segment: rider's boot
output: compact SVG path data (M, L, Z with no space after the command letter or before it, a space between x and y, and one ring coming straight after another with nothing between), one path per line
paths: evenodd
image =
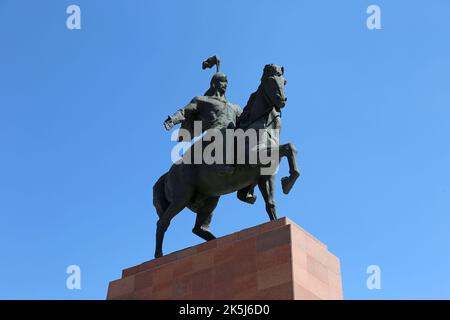
M242 201L246 203L253 204L256 202L257 197L254 193L254 189L255 185L251 185L237 191L237 198Z

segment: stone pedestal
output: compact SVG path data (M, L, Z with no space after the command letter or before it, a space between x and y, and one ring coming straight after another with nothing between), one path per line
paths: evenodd
M274 300L313 299L343 299L339 259L328 251L326 246L287 218L282 218L278 220L260 225L158 258L130 268L123 270L121 279L113 281L109 284L107 299L234 299L253 300L270 299Z

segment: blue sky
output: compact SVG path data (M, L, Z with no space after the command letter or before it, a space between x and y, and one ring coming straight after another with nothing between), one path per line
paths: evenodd
M161 124L167 116L207 89L212 72L200 70L201 61L212 54L221 55L222 69L229 77L228 99L242 106L257 86L264 64L279 63L286 69L288 103L283 114L282 142L293 142L299 150L300 179L288 197L282 194L278 180L289 171L283 162L277 179L279 216L287 216L324 242L341 260L344 294L346 299L450 299L450 165L450 18L450 4L447 0L419 1L229 1L216 3L208 1L80 0L26 1L0 0L0 299L105 299L108 282L119 277L121 269L149 260L153 257L156 214L152 205L152 185L170 166L170 151L174 144ZM268 220L261 199L252 208L237 201L234 194L222 197L210 228L218 237ZM196 216L186 209L175 218L166 236L165 253L202 242L190 232ZM382 8L382 31L366 29L366 8L373 2ZM66 266L74 264L82 267L82 290L66 290ZM66 29L66 7L72 3L81 6L82 30ZM382 290L368 290L366 268L373 263L381 267Z

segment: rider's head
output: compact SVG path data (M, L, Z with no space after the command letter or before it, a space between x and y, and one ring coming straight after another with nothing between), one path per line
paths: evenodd
M227 80L227 76L224 73L218 72L213 75L213 76L210 83L210 88L214 90L214 91L218 91L220 94L224 95L226 91L228 82Z

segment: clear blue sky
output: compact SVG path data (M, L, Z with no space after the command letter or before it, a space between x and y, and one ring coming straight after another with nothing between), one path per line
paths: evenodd
M286 67L288 103L283 115L282 141L295 143L302 177L287 197L280 191L279 179L288 172L284 162L277 177L279 215L289 217L321 240L341 259L344 293L346 299L450 298L450 53L450 2L446 0L418 1L219 1L58 0L36 1L0 0L0 298L79 299L105 299L108 282L119 277L121 269L149 260L153 257L156 214L152 205L152 183L170 167L170 151L174 144L161 124L168 115L207 89L212 71L201 71L201 61L212 54L221 55L223 71L229 76L228 99L242 106L257 86L264 64L277 63ZM237 201L234 194L221 198L211 228L218 237L268 220L261 199L252 207ZM202 242L190 232L196 216L186 209L175 218L166 236L166 253ZM366 27L366 8L374 2L382 9L382 30L369 31ZM82 290L66 290L66 266L77 263L82 270ZM82 7L82 30L66 29L66 7L72 3ZM382 290L366 289L366 268L373 263L382 269Z

